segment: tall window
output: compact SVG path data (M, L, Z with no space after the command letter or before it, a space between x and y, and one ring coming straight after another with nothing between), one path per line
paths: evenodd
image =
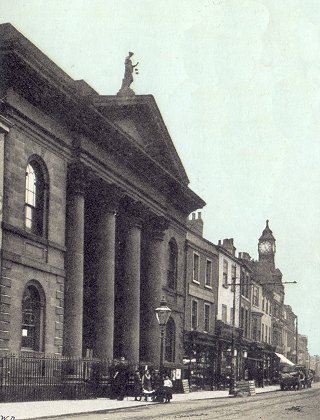
M206 269L205 286L208 287L212 288L212 261L208 259L206 261Z
M234 264L232 267L232 282L236 282L236 267Z
M26 169L25 192L25 226L27 230L36 235L41 236L45 234L44 230L46 203L45 185L44 176L39 164L39 163L33 160L28 164Z
M241 327L244 331L245 330L245 326L244 313L244 307L241 306L240 313L240 329Z
M223 262L223 285L226 287L228 287L228 262L229 261L225 260Z
M191 326L193 330L196 330L198 325L198 302L194 300L192 300L191 317Z
M169 362L174 362L175 360L175 325L174 321L171 317L167 322L166 329L165 352L165 360Z
M174 239L172 239L169 243L168 251L169 255L168 256L169 259L168 264L168 276L167 280L168 286L172 289L176 289L177 279L177 268L178 252L176 243Z
M204 331L206 332L210 332L210 305L205 303L204 304Z
M222 321L225 323L227 323L227 306L223 304L222 305Z
M41 301L41 297L38 288L33 285L29 285L25 290L23 295L22 304L22 336L21 347L23 348L30 349L36 351L42 351L43 333L43 316L44 306Z
M250 279L249 275L243 275L241 279L242 286L241 287L242 291L242 295L247 298L249 297L249 289Z
M245 336L248 337L249 337L249 312L246 308L245 313Z
M233 325L234 313L234 309L232 306L230 309L230 324Z
M252 304L257 307L259 307L259 291L258 287L254 286L253 289Z
M258 322L257 318L253 318L252 323L252 339L255 341L260 341L260 337L261 331L260 331Z
M194 253L193 256L193 281L199 283L199 276L200 262L200 258L198 254Z

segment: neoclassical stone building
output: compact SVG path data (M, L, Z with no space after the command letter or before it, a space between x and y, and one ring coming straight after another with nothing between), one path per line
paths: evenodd
M125 357L133 363L143 361L159 364L160 335L154 311L163 295L172 310L171 320L168 326L166 360L174 366L183 362L183 331L185 288L184 279L186 220L188 215L206 203L188 188L189 181L153 97L149 95L136 95L128 88L126 94L102 97L83 81L74 81L13 27L4 23L0 28L0 233L1 265L0 347L3 351L17 353L21 351L63 354L75 357L91 354L103 358Z

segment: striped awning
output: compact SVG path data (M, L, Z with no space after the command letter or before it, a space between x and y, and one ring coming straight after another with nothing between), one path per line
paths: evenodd
M286 364L287 365L291 365L291 366L295 364L292 362L283 355L279 353L275 353L276 356L280 359L280 363Z

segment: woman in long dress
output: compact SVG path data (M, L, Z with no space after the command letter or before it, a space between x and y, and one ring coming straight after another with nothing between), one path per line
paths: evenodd
M154 393L153 392L151 377L149 370L146 370L142 378L142 386L143 392L145 396L145 400L147 401L147 398L148 394Z

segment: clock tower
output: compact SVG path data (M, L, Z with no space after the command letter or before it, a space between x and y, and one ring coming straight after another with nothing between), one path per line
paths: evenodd
M271 268L275 268L275 263L274 259L276 248L275 243L275 239L271 230L269 227L269 220L266 221L266 226L262 233L262 235L260 236L258 244L259 262L263 262L268 263L273 267Z

